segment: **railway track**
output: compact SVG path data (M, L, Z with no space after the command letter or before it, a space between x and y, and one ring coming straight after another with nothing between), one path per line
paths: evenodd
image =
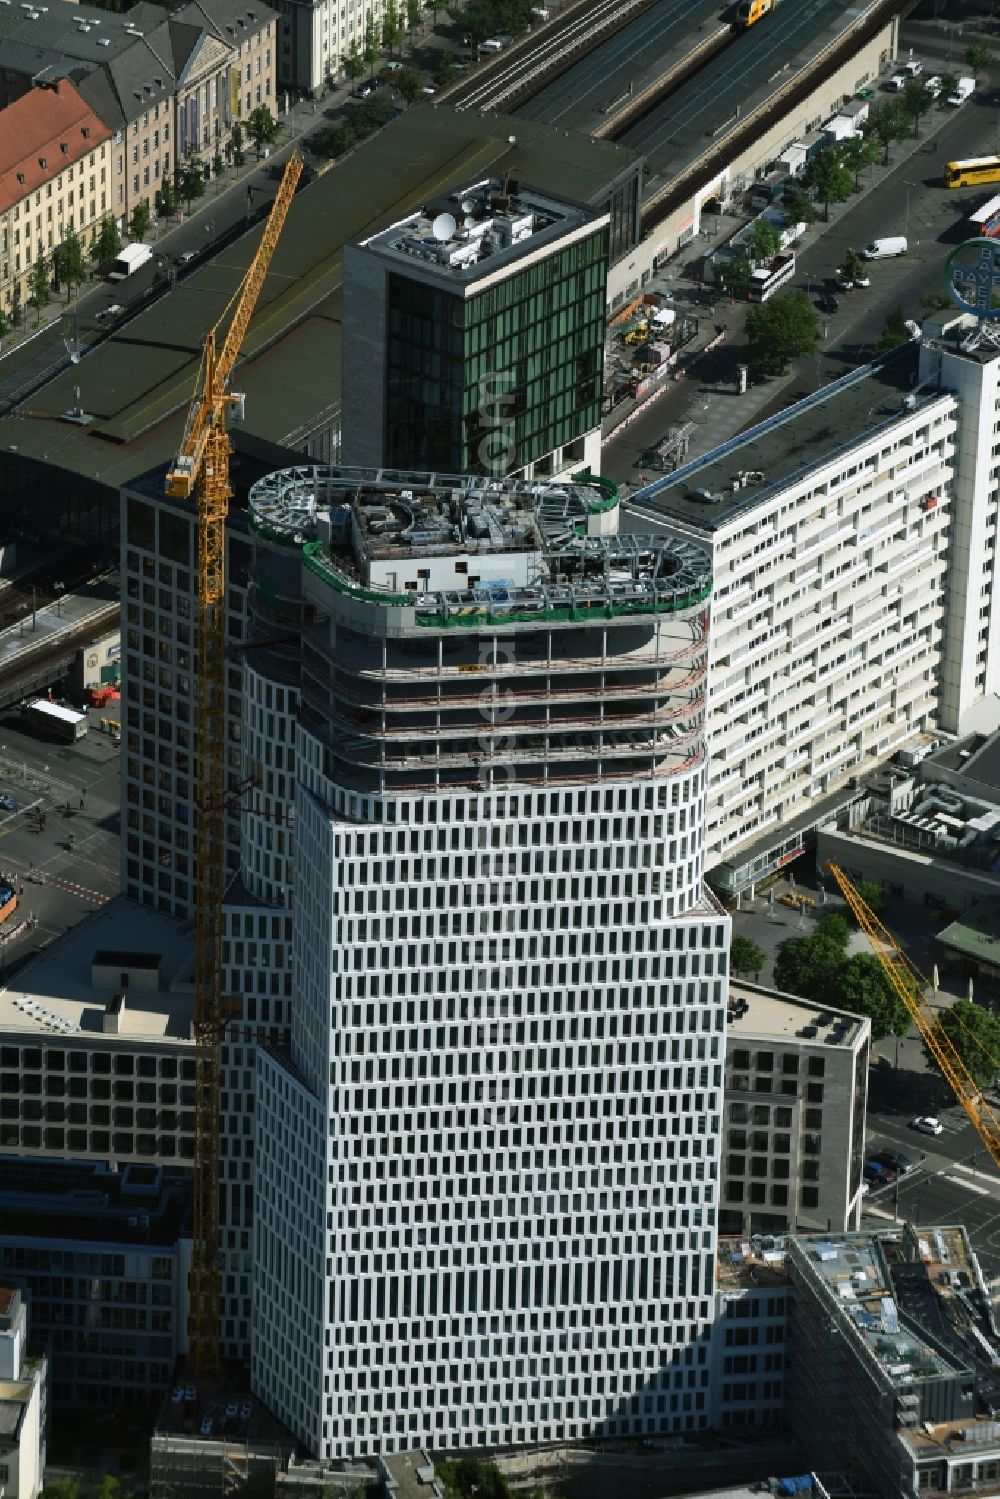
M516 42L501 65L489 68L488 75L461 82L441 95L441 101L457 108L487 110L511 106L539 88L570 61L597 46L606 35L659 2L651 0L586 0L584 4L561 16L530 36Z

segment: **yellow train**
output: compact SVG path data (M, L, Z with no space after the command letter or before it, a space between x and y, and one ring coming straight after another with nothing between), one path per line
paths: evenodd
M767 14L777 8L781 0L741 0L737 10L737 24L745 28L753 25L760 20Z

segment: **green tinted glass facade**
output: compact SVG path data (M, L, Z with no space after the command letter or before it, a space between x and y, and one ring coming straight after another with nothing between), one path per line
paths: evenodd
M603 369L608 233L603 226L582 240L555 251L546 259L468 298L391 273L388 280L385 462L390 467L502 473L521 468L599 425Z

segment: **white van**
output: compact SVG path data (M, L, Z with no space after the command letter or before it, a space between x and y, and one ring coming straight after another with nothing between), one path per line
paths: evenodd
M908 240L903 236L893 236L875 240L865 248L862 253L864 258L870 260L895 257L906 254L908 249Z
M497 53L503 50L503 42L495 38L491 38L485 40L479 44L479 52Z

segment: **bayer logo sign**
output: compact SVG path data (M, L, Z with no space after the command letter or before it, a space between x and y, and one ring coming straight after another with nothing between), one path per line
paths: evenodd
M983 321L1000 321L1000 305L993 305L995 300L1000 304L1000 243L992 239L976 238L963 243L950 253L946 266L947 290L959 308Z

